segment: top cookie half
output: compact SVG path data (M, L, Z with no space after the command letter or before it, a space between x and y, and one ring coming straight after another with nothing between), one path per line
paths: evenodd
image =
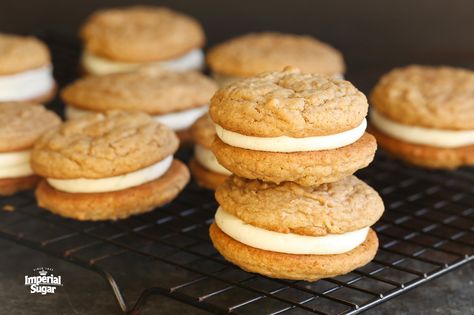
M402 124L418 126L429 128L459 130L474 130L474 71L459 68L424 66L413 65L408 67L395 69L383 76L371 93L371 104L381 113L391 119Z
M49 51L46 45L35 37L29 36L23 36L7 34L0 34L0 75L7 75L34 69L50 65L51 63L51 59Z
M305 137L336 134L355 128L361 124L367 114L368 104L365 95L355 88L350 82L322 75L303 73L295 68L287 68L283 71L267 73L251 78L241 80L224 87L217 91L211 100L210 114L214 122L225 129L248 136L267 137L287 136L292 137Z
M134 6L132 7L101 10L93 14L86 22L81 29L80 34L85 46L86 50L109 59L132 62L143 62L170 59L185 54L193 49L203 47L205 40L204 32L198 21L193 18L166 8L149 6Z
M336 75L343 74L345 69L344 62L341 54L335 49L329 45L309 36L268 32L262 33L252 33L229 40L212 48L209 52L207 58L207 62L212 71L216 73L229 76L246 77L255 75L265 72L281 70L284 66L292 66L300 68L303 72L324 74L331 75Z

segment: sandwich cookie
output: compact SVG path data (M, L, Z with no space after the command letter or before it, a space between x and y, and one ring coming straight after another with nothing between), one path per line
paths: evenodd
M181 140L189 140L190 136L188 130L195 120L207 112L209 100L217 88L214 82L198 72L173 72L164 70L157 67L146 67L134 72L113 74L101 76L91 76L80 79L67 87L62 91L61 96L66 105L65 114L68 119L74 119L95 112L102 112L113 109L128 111L141 111L152 115L155 120L164 124L179 134Z
M31 165L35 172L44 178L36 190L36 195L39 205L59 215L80 220L114 220L149 211L174 199L189 181L189 173L185 165L172 158L180 143L174 133L164 125L154 121L150 116L144 113L130 113L118 111L110 111L106 113L91 115L64 123L59 129L47 132L38 140L33 149Z
M220 206L215 215L215 221L210 228L210 237L216 249L228 260L245 270L276 278L312 281L347 273L368 263L375 256L378 246L377 236L370 227L380 218L384 210L383 202L374 190L354 176L350 176L338 182L309 187L303 187L291 182L286 182L279 185L232 176L216 190L216 198Z
M215 137L215 126L208 114L205 114L195 122L191 128L191 133L195 144L194 149L194 157L189 163L191 173L199 185L209 189L214 189L219 185L223 183L231 173L218 162L211 149L211 147Z
M210 113L212 119L215 123L217 136L212 146L212 150L220 164L233 173L241 177L279 183L285 181L292 181L305 186L312 186L339 180L368 165L373 159L376 148L375 138L365 132L366 124L365 118L368 106L366 97L349 82L320 75L302 73L298 70L288 68L283 71L268 73L235 82L218 90L211 100Z
M418 66L414 65L393 70L386 75L382 77L371 93L371 102L373 106L370 113L371 123L371 131L376 137L381 146L390 153L399 158L419 166L431 168L455 168L466 165L474 165L474 72L469 70L449 67Z
M307 73L317 73L342 78L345 70L343 58L341 53L329 45L309 36L269 32L253 33L231 39L212 48L207 55L207 62L217 82L222 86L238 79L254 76L264 72L278 71L289 65L296 67Z
M0 195L9 195L19 191L34 187L40 178L35 176L30 166L30 160L31 150L34 143L41 134L50 129L56 128L61 122L60 118L54 113L45 109L43 106L35 103L0 103Z
M46 45L35 37L27 36L22 36L0 33L0 102L21 101L39 102L40 103L49 101L54 97L55 87L55 83L52 73L52 67L50 54Z
M164 7L144 6L131 6L133 7L107 9L96 12L87 20L81 29L80 36L83 40L84 50L81 61L83 69L87 74L100 75L121 72L132 71L146 64L154 64L170 70L177 71L200 70L204 63L204 55L202 49L205 42L204 32L199 22L193 18Z

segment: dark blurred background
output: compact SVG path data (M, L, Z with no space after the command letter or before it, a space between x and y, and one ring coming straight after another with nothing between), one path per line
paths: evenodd
M348 64L348 78L358 83L363 90L367 90L380 73L392 67L410 63L437 64L447 64L474 68L474 0L403 0L391 1L369 0L334 0L330 1L312 0L227 0L223 1L213 0L147 1L114 0L88 1L46 0L41 1L9 0L0 0L0 31L7 32L34 33L52 30L76 39L78 28L86 17L94 10L102 7L119 6L134 4L157 4L171 7L194 16L204 25L208 38L209 46L236 35L254 31L270 30L310 34L330 43L343 52ZM360 81L360 76L366 79Z

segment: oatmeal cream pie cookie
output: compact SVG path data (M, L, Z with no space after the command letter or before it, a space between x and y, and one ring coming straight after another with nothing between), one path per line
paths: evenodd
M217 82L222 86L238 79L257 75L264 72L278 71L289 65L299 68L304 72L324 74L342 78L345 68L343 58L341 53L329 45L309 36L270 32L248 34L231 39L212 48L207 55L207 62Z
M310 187L304 187L291 182L286 182L279 185L240 178L233 175L216 190L216 198L220 206L215 215L215 221L210 228L210 237L215 247L226 259L247 271L254 272L274 278L315 281L321 278L331 277L347 273L368 263L375 256L378 246L377 234L370 228L381 216L384 210L384 205L377 192L354 176L350 176L337 182Z
M126 218L131 215L147 212L174 199L189 181L189 173L185 165L172 158L179 144L176 136L169 128L155 121L146 113L130 113L118 111L112 111L88 116L67 122L58 129L47 132L36 142L32 154L31 164L34 171L44 178L36 190L36 195L39 205L59 215L80 220L101 220Z
M50 54L46 45L35 37L29 36L23 36L0 33L0 102L19 101L42 102L46 102L50 100L54 97L55 89L55 83L52 73L52 66Z
M120 72L131 71L146 64L154 64L173 71L198 70L202 68L204 63L204 55L202 49L205 42L204 32L199 22L193 18L167 8L150 6L133 6L132 7L105 9L94 13L85 23L81 29L80 34L84 44L84 51L82 57L82 67L86 74L100 75Z
M371 93L371 103L373 107L370 114L371 122L371 131L376 137L381 146L396 157L420 166L432 168L455 168L465 165L474 165L474 71L464 69L448 67L414 66L396 69L383 76Z
M188 140L189 136L188 130L195 120L207 111L209 101L217 87L213 81L198 72L172 72L153 66L149 66L134 72L112 74L101 76L91 76L80 79L68 86L62 91L61 96L66 105L65 114L68 119L74 119L93 112L102 112L113 109L129 111L141 111L152 115L155 120L162 123L177 132L182 140Z
M218 90L211 100L210 115L216 125L217 136L211 148L220 164L233 173L241 177L279 183L285 181L292 181L305 186L312 186L341 179L368 165L373 159L376 148L375 138L365 132L366 124L365 118L368 106L366 97L349 82L320 75L303 73L298 70L288 68L281 72L273 72L238 81Z
M35 176L30 166L30 154L34 143L41 134L50 129L57 127L61 122L60 118L54 113L45 109L43 106L35 103L0 103L0 195L9 195L21 190L33 188L40 178Z
M199 185L209 189L215 189L218 185L222 184L231 173L218 162L211 149L211 147L215 137L215 126L208 114L205 114L195 122L191 128L191 133L195 144L194 149L194 157L190 162L189 166L193 176Z

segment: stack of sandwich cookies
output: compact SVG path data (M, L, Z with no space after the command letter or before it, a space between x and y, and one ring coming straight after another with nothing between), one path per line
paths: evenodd
M196 180L198 184L206 188L214 189L225 181L231 173L227 169L220 165L212 151L211 147L215 137L215 126L208 114L205 114L195 122L191 128L191 133L195 144L194 149L194 157L189 163L191 173Z
M36 143L33 150L31 164L34 171L43 178L35 192L39 205L63 216L83 220L98 220L117 219L149 211L174 199L189 181L189 173L184 164L172 158L180 143L174 133L164 125L156 122L148 114L113 111L102 114L89 115L83 118L67 122L58 129L45 133Z
M420 166L432 168L455 168L465 165L474 165L474 72L469 70L446 67L410 66L405 68L395 69L383 77L374 88L371 95L371 102L373 106L371 113L371 131L376 137L381 146L392 154L404 160Z
M201 49L205 42L204 32L199 22L188 16L163 7L143 6L133 6L135 7L108 9L99 11L93 14L86 22L82 28L80 34L84 44L84 51L82 57L82 67L86 74L100 75L112 73L131 71L143 65L152 64L174 71L198 70L202 68L204 63L204 55Z
M373 159L376 148L375 138L366 132L366 117L368 107L366 97L349 82L331 77L312 74L305 74L289 68L282 72L274 72L235 82L218 90L211 100L210 114L216 125L217 137L213 144L212 149L220 164L233 173L241 177L279 183L285 181L292 181L302 185L309 186L340 180L367 166Z
M288 68L281 72L274 72L234 82L219 90L211 100L210 115L216 125L216 136L211 148L220 163L234 174L216 191L216 199L220 205L210 229L210 237L215 247L225 258L246 270L277 278L304 280L314 280L346 273L366 264L373 259L378 247L377 235L370 228L380 217L384 210L383 202L375 191L351 174L372 162L376 148L375 138L365 132L368 104L364 95L348 82L328 76L302 73L295 69Z
M66 118L72 119L96 112L103 112L109 110L141 111L152 115L155 120L164 124L178 133L181 140L189 140L190 136L188 130L195 120L207 112L209 100L217 88L216 84L205 76L197 72L173 72L150 66L133 72L113 74L101 76L91 76L80 79L64 89L61 95L66 107Z
M225 184L217 188L216 198L220 205L215 217L215 223L211 225L210 235L216 249L228 260L248 271L262 274L269 277L310 281L347 273L368 263L375 256L378 246L378 241L374 231L370 228L382 215L384 207L381 199L374 190L354 176L350 176L340 181L315 187L304 187L291 182L286 182L279 185L255 180L244 179L232 176Z
M30 154L34 143L41 134L50 129L55 128L61 123L60 118L52 112L47 110L41 105L33 103L0 103L0 195L9 195L19 191L31 188L35 186L39 179L33 172L30 166Z
M0 33L0 102L18 101L45 102L53 98L55 90L55 83L52 74L52 67L50 54L46 45L34 37L27 37Z
M296 67L307 73L317 73L342 78L345 68L344 62L341 53L329 45L309 36L269 32L253 33L231 39L212 48L209 52L206 59L214 77L221 86L239 79L254 76L264 72L279 71L288 65Z

